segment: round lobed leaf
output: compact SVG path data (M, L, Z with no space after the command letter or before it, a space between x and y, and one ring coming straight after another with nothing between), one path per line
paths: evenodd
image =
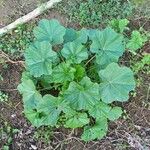
M34 32L33 30L35 37L38 39L36 40L43 41L47 41L51 43L53 45L59 44L63 43L63 36L64 36L66 31L65 27L64 27L61 25L60 24L57 20L53 19L49 20L45 19L43 19L40 21L38 26L34 28Z
M75 74L76 69L70 66L70 63L68 63L62 62L62 63L55 67L53 70L52 76L53 82L58 83L63 83L67 81L73 81L74 77L74 72Z
M117 119L121 116L122 112L122 109L119 107L112 107L107 104L103 102L99 102L99 103L89 110L89 114L93 117L97 119L105 117L106 118L113 121Z
M86 126L84 127L84 131L82 135L81 134L81 139L85 141L89 141L97 139L102 139L105 135L106 137L106 135L108 128L107 119L105 118L101 118L98 120L96 120L96 122L94 126Z
M117 64L115 63L111 63L103 70L99 71L99 75L102 81L101 80L100 87L100 93L102 101L106 103L112 103L114 101L119 101L124 102L122 101L127 101L129 97L129 92L135 88L135 83L133 73L130 68L125 67L121 67Z
M43 115L44 113L43 118L44 118L43 121L44 125L46 125L55 126L57 122L57 121L59 118L59 116L62 110L60 108L59 110L59 105L60 105L62 101L58 99L58 98L51 95L48 95L48 94L44 96L42 101L39 104L37 108L38 112L42 113Z
M122 56L122 55L124 51L124 46L122 42L122 36L114 31L114 30L110 28L107 28L102 31L95 31L90 38L92 40L92 44L91 45L90 50L92 53L96 53L96 63L100 65L102 69L103 68L105 67L112 62L117 62L119 57Z
M81 63L82 61L87 59L88 58L88 54L87 50L84 45L80 44L82 43L74 42L70 42L65 44L63 49L61 51L62 56L64 57L72 63L77 64Z
M35 77L40 77L42 75L50 75L52 72L52 62L54 62L57 57L57 53L53 51L51 46L48 42L44 41L45 42L39 42L37 41L35 42L31 45L27 49L25 52L25 61L27 65L27 67L32 75Z
M73 108L77 110L81 110L83 109L87 110L94 106L96 104L100 101L99 87L100 86L96 83L91 82L90 78L86 77L84 77L79 83L75 82L74 81L70 83L69 88L65 91L64 96L65 100L69 102L72 108Z
M37 91L35 86L32 80L28 79L26 79L28 80L24 79L21 84L19 84L17 88L19 91L23 96L24 107L29 109L33 109L36 108L37 104L41 101L42 97L40 93Z
M90 122L90 121L86 113L77 113L75 114L69 118L67 120L64 126L67 128L75 128L82 127Z

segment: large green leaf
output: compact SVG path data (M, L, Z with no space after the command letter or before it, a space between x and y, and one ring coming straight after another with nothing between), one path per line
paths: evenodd
M120 107L113 107L113 108L107 104L103 102L98 102L100 103L96 105L91 109L89 110L89 114L93 117L97 119L104 117L108 118L108 119L113 121L117 119L121 116L122 112L122 111Z
M38 26L34 28L34 34L36 38L40 41L47 41L51 43L52 45L59 44L63 43L63 36L64 36L66 31L65 27L64 27L61 25L60 24L57 20L54 19L50 20L44 19L40 21Z
M27 74L23 74L22 83L18 85L17 89L18 89L21 94L23 95L24 109L24 113L27 118L32 124L33 125L37 127L41 126L42 124L43 126L43 118L39 116L41 116L41 115L38 111L37 113L37 108L38 104L42 101L42 97L40 93L36 90L35 86L32 80L29 79L27 75L26 77Z
M44 125L44 119L45 119L43 114L38 112L36 109L25 108L24 113L26 117L32 124L32 125L36 127L40 127L40 126Z
M70 63L66 63L64 62L60 64L53 69L52 77L54 82L57 83L62 83L68 81L72 81L74 78L74 74L76 70L74 70L76 69L72 67L71 68Z
M77 113L75 114L69 118L67 120L64 126L67 128L75 128L82 127L87 124L88 124L90 120L89 119L86 113Z
M69 106L67 102L63 101L63 99L59 97L54 97L51 95L45 95L42 100L38 103L37 104L35 108L25 107L24 113L27 118L34 126L39 127L43 125L47 125L54 126L56 125L59 118L59 116L62 111L69 117L73 116L76 112L72 109Z
M66 101L70 101L69 102L72 107L73 108L78 110L85 109L87 110L88 109L92 107L97 103L100 101L99 87L100 86L96 83L91 82L90 78L86 77L85 77L79 82L81 83L78 83L74 82L74 81L70 83L69 87L66 91L64 95Z
M102 81L100 84L100 93L102 101L107 102L105 103L110 103L114 101L127 101L129 97L129 92L135 88L135 83L133 73L129 68L125 67L121 67L117 64L115 63L111 63L103 70L99 71L99 75Z
M51 45L47 42L36 42L29 46L29 47L25 52L25 57L27 66L31 74L36 77L40 77L42 75L50 75L52 72L52 62L54 62L57 57L57 53L53 51Z
M72 28L66 28L66 32L64 36L64 43L71 42L73 42L77 37L77 31Z
M82 140L86 141L90 141L96 139L102 139L105 135L106 137L106 135L108 128L107 119L105 118L99 118L101 119L97 120L95 125L93 126L88 126L84 127L84 131L81 137L82 139Z
M75 42L79 43L77 42L86 43L88 39L88 30L84 28L79 31L77 31L77 37L75 41Z
M124 51L124 46L122 42L122 40L123 40L121 35L116 33L115 31L110 28L107 28L102 31L98 31L90 38L92 41L92 43L90 49L92 53L96 53L96 62L103 68L109 64L109 63L113 62L117 62L119 57L122 56L122 55Z
M62 102L61 99L56 98L58 97L54 97L51 95L46 95L43 97L43 101L41 101L37 107L38 112L42 113L43 115L44 113L43 117L43 121L44 125L49 125L53 126L56 125L57 121L62 110L59 107L59 106L61 103Z
M71 42L76 41L74 42L82 43L86 43L88 38L88 31L85 29L84 28L79 31L77 31L72 28L66 28L66 32L64 38L64 43Z
M42 100L42 96L41 95L36 89L34 84L32 80L28 79L29 80L23 80L23 81L22 83L17 86L19 87L17 87L20 93L23 94L23 98L24 106L25 108L32 109L36 108L36 107L41 100Z

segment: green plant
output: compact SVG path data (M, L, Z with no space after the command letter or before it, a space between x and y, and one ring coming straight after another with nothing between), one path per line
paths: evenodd
M52 129L52 127L51 126L47 126L47 127L42 126L42 127L37 129L34 133L34 138L39 140L45 143L48 143L50 139L51 139L53 134Z
M145 54L142 59L136 62L133 62L132 68L136 75L139 71L143 70L142 71L148 74L150 73L150 54Z
M126 29L128 29L127 26L129 23L130 22L126 19L114 19L110 21L110 25L115 31L119 33L124 33L122 32Z
M6 34L0 37L1 41L0 39L0 50L1 50L9 54L9 57L10 55L12 59L17 59L18 57L22 57L23 55L23 53L25 49L30 43L32 40L33 42L33 35L31 31L32 31L34 24L26 24L28 25L23 25L19 26L14 30L13 31Z
M60 12L65 14L68 15L70 21L78 22L81 26L96 27L102 26L107 24L109 21L110 20L114 18L125 18L131 14L132 14L132 9L133 9L132 5L129 1L123 0L85 0L87 1L79 0L65 0L65 1L59 4L57 8Z
M6 94L1 91L0 92L0 102L7 102L8 100L8 94Z
M126 19L114 19L110 21L109 26L113 28L116 32L124 34L125 38L126 38L125 40L126 44L127 42L126 47L131 53L136 55L137 54L137 50L143 47L146 42L147 42L150 37L150 33L149 32L144 30L142 27L138 30L134 30L131 32L131 36L128 36L125 32L126 29L131 31L130 28L127 27L127 26L129 23L130 22Z
M3 143L4 144L2 148L2 150L9 150L10 149L9 146L11 145L12 141L12 139L14 135L15 134L19 132L19 130L10 126L8 122L4 122L3 126L1 127L0 128L0 139L2 143L1 144Z
M135 30L136 31L132 31L131 37L128 42L127 45L127 49L130 49L128 50L134 54L136 54L136 51L144 45L147 40L147 36L145 34L141 34L139 31Z
M5 60L5 59L1 57L0 60L0 65L1 65L3 69L7 69L8 65Z
M114 121L120 117L122 113L122 109L119 107L112 104L115 101L123 102L128 100L129 96L129 92L135 88L135 83L132 71L126 67L122 67L117 64L119 58L125 50L125 47L123 43L123 36L117 33L109 27L101 31L90 29L91 30L83 29L77 31L73 29L63 27L56 19L48 20L44 19L40 21L38 26L34 28L34 34L37 40L27 48L25 52L25 58L27 69L28 70L22 74L22 82L18 87L18 89L23 96L24 108L24 114L34 126L39 127L45 125L54 127L60 124L60 120L64 120L61 123L65 128L74 128L85 127L81 138L86 141L103 138L106 134L108 129L108 120Z

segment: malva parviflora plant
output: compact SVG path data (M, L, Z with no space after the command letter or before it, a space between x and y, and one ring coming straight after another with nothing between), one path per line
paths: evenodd
M38 127L47 125L53 127L57 126L63 116L64 120L60 123L66 128L84 128L81 137L84 141L88 141L102 138L107 134L108 126L108 120L113 121L119 118L122 113L122 109L119 107L111 104L116 101L123 102L128 100L130 91L134 90L135 84L133 73L129 68L117 64L119 57L125 52L125 47L122 35L117 33L109 27L103 30L89 29L91 30L83 29L77 31L71 28L66 28L63 26L55 19L49 20L44 19L40 21L38 26L34 28L35 41L26 49L25 54L26 71L22 74L22 82L18 87L18 89L23 96L24 109L24 113L27 118L34 126ZM94 73L95 78L92 77Z

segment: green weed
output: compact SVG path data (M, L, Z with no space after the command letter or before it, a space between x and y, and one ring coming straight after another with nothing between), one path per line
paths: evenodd
M70 21L77 22L82 26L92 27L96 27L100 26L105 25L113 18L124 18L132 14L132 10L133 8L132 4L128 1L120 0L103 0L105 1L99 0L88 0L84 1L80 0L70 1L67 0L62 3L58 4L57 9L61 12L67 15L68 15Z
M132 68L136 75L139 71L141 71L147 74L150 74L150 54L145 54L142 58L142 59L138 61L133 63Z
M0 49L5 52L9 54L10 55L12 59L16 59L22 57L23 53L25 49L33 39L32 33L31 31L34 25L32 24L25 24L27 25L22 25L18 27L14 30L13 31L8 33L1 37L0 45Z
M8 94L6 94L1 91L0 92L0 102L7 102L8 100Z
M10 126L8 122L4 122L4 124L1 128L0 126L0 140L3 141L4 145L3 144L2 150L9 150L9 147L12 143L13 135L17 133L18 131L19 133L19 130Z
M34 138L41 141L45 143L48 143L52 137L53 132L52 131L52 127L48 126L48 127L41 126L43 127L38 128L34 133Z

